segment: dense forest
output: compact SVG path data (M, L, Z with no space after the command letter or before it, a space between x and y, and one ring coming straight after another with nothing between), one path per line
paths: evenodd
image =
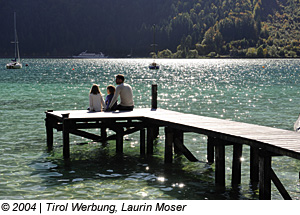
M0 40L0 56L9 57L13 55L14 50L11 42L14 38L13 23L13 12L17 12L17 26L20 50L22 57L67 57L87 50L91 52L102 52L112 57L125 57L130 53L135 57L144 57L155 56L163 58L234 57L300 57L300 0L83 0L0 0L0 25L1 29ZM155 28L157 52L152 52L153 34Z

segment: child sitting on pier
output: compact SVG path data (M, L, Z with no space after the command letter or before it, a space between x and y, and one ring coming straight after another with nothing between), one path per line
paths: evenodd
M108 107L109 107L113 97L114 97L115 89L116 88L112 85L109 85L107 88L107 92L108 96L107 94L105 101L106 107L106 111ZM111 110L116 110L117 106L117 102L115 102L112 107Z
M98 85L94 84L93 85L90 91L89 98L89 109L87 110L94 111L101 111L106 107L100 90Z

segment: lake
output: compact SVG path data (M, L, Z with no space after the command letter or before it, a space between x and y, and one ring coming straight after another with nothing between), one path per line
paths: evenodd
M158 87L158 107L170 110L291 130L300 112L300 60L284 59L204 59L190 60L156 59L161 68L157 71L149 70L150 59L23 59L23 70L6 70L5 65L10 59L0 59L0 188L0 199L26 200L55 199L59 200L76 199L94 200L115 199L122 200L139 199L150 200L239 199L258 199L258 190L251 187L249 172L249 147L245 146L243 150L242 175L242 183L239 189L231 189L231 173L232 147L226 148L226 190L218 190L214 183L214 165L206 165L206 136L192 133L185 134L185 144L201 162L193 163L182 157L176 157L173 164L164 164L164 133L162 128L156 144L153 158L144 158L139 156L139 134L131 134L124 142L124 156L117 156L115 152L115 140L104 143L95 143L89 140L71 135L71 158L69 162L64 162L62 154L62 132L54 132L54 151L47 153L44 119L46 110L62 110L87 109L89 91L93 83L99 84L102 92L106 97L106 86L114 84L115 76L120 73L125 75L125 82L133 87L135 108L151 108L151 85L155 83ZM299 171L300 161L285 157L274 157L272 164L274 170L293 199L300 199L300 190ZM276 188L272 183L272 199L283 199ZM88 143L83 145L77 143Z

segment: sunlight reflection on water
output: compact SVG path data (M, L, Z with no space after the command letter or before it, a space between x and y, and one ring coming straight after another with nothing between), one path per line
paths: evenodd
M58 59L24 59L29 66L22 70L10 71L0 68L0 132L1 172L0 191L0 199L155 199L238 199L257 198L257 193L249 188L249 149L245 147L243 157L242 184L238 196L232 196L230 187L223 193L215 191L213 167L202 163L191 163L179 158L171 167L163 165L163 149L164 139L162 130L153 160L149 161L139 158L139 134L130 135L129 141L124 142L125 156L121 158L115 156L115 147L112 141L106 146L97 143L80 146L72 146L72 161L67 166L62 159L61 134L55 133L55 149L53 153L46 153L45 145L44 111L50 109L58 110L69 109L86 109L88 105L88 93L93 82L99 84L103 95L107 85L114 84L115 75L121 73L125 75L127 81L133 88L136 108L150 107L151 87L153 83L158 84L158 106L165 109L280 128L291 130L294 122L298 118L300 98L299 60L231 60L227 59L185 60L158 59L161 69L157 71L150 71L147 67L152 60L146 59L112 59L90 60ZM299 161L283 157L274 159L272 164L276 172L292 195L297 198L299 191L298 167ZM206 145L207 137L196 134L185 134L185 144L201 161L206 162ZM228 148L226 156L227 175L226 184L230 185L231 149ZM81 143L88 140L72 136L71 143ZM281 198L274 187L273 198L277 199ZM1 64L5 65L6 59L0 59Z

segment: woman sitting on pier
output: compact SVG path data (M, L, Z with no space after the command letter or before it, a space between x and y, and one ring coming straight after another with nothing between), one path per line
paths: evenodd
M92 111L100 111L106 107L106 106L103 99L101 92L98 85L94 84L93 85L90 91L89 98L89 110Z

